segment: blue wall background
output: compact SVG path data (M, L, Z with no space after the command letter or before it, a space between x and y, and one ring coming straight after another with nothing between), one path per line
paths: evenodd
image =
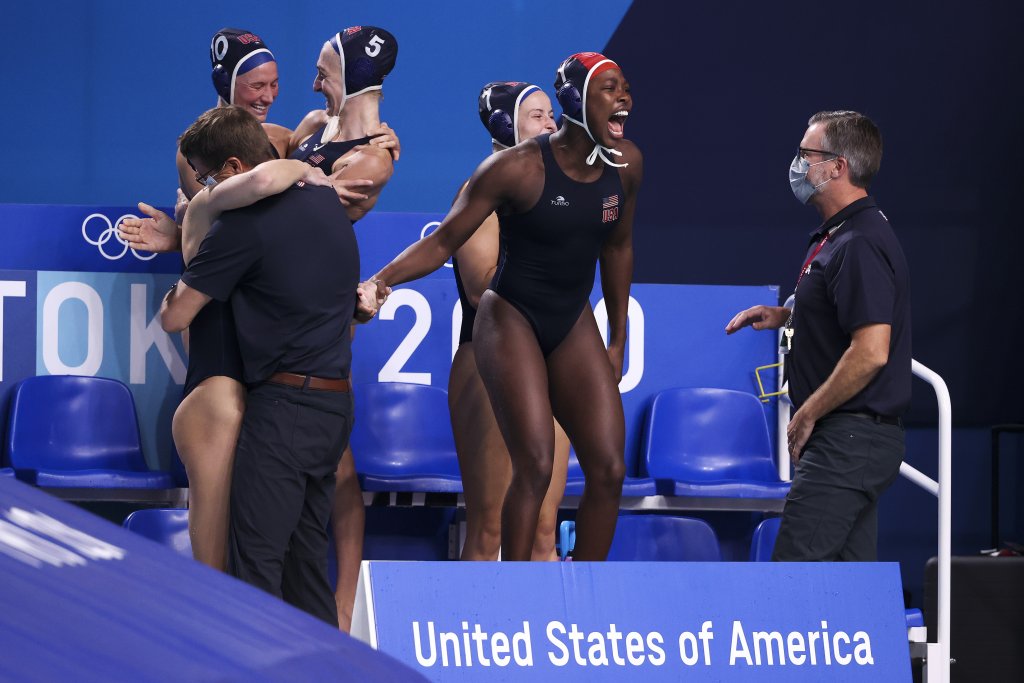
M387 211L445 211L458 185L490 149L474 108L480 85L495 78L534 80L550 91L555 67L571 52L601 48L622 64L632 84L636 104L626 132L646 153L646 177L636 223L636 281L789 285L800 263L807 234L818 222L814 211L798 205L785 187L785 172L809 116L819 109L854 108L873 116L886 136L886 154L873 191L899 233L913 271L914 356L947 378L957 422L957 552L971 552L987 542L987 425L1024 420L1023 363L1021 353L1024 232L1016 215L1022 146L1020 4L1006 0L905 4L868 0L855 4L669 2L593 0L587 4L513 0L500 3L399 1L336 5L308 2L128 3L96 0L8 4L0 30L0 66L3 88L0 127L6 134L6 162L0 170L0 202L126 205L140 199L169 205L177 182L172 162L176 136L214 100L207 53L210 35L227 24L261 33L279 59L282 89L269 120L291 126L323 100L311 90L313 64L322 41L340 28L365 22L388 27L400 40L399 64L386 83L383 116L402 134L403 158L378 207ZM884 502L883 523L899 524L899 535L883 536L883 557L906 552L911 538L922 555L935 547L920 531L935 524L932 502L901 484ZM912 463L927 470L933 451L934 402L924 385L916 384L913 420L926 429L912 434ZM1005 471L1004 493L1018 539L1023 528L1020 500L1010 501L1023 484L1023 467ZM1020 439L1008 444L1007 461L1020 456ZM903 572L920 572L916 559Z
M603 49L629 6L629 0L599 0L588 4L588 11L554 21L551 2L513 0L496 5L468 1L429 3L407 0L365 3L281 2L125 3L114 0L56 1L5 5L0 55L7 106L0 108L0 125L9 132L8 155L27 161L39 157L41 141L49 146L58 137L62 172L60 182L54 182L50 162L33 170L17 163L0 170L0 202L130 205L141 198L172 204L177 177L173 163L177 136L204 110L217 104L210 78L209 47L212 34L225 25L250 29L262 37L278 59L281 92L267 120L292 128L310 110L324 108L323 96L312 91L316 60L324 41L345 27L369 23L387 28L399 41L398 63L385 83L382 117L400 133L404 152L397 171L377 207L385 211L437 211L447 209L460 183L490 151L489 137L476 116L477 93L486 82L499 79L534 81L551 91L556 67L572 52Z

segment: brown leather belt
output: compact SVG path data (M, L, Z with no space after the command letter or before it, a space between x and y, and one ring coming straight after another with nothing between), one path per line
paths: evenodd
M344 392L350 392L351 384L349 378L339 379L330 379L285 372L276 372L267 381L272 383L299 388L307 388L321 391Z
M884 424L892 426L898 426L902 427L903 423L901 418L897 416L886 416L868 412L854 411L834 411L838 414L852 415L858 417L865 418L873 421L878 424Z

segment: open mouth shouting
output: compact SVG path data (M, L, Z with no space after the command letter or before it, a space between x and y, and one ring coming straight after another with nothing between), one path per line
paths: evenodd
M629 113L626 109L622 109L615 112L609 117L608 126L609 135L614 139L622 139L624 136L624 125Z

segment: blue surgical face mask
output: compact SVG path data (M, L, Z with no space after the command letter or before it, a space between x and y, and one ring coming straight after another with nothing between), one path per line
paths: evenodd
M811 164L799 154L794 157L789 169L789 176L792 191L796 197L802 204L806 204L812 196L818 192L821 187L831 180L830 177L816 185L807 179L807 174L811 166L835 160L833 159L827 159Z
M204 185L208 188L212 188L217 185L218 181L211 175L204 178Z

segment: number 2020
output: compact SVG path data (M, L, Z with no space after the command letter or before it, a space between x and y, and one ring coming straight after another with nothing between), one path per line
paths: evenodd
M424 295L412 288L395 290L381 309L378 316L383 321L394 321L397 310L403 307L411 308L415 317L412 327L382 367L378 374L378 382L403 382L425 384L431 384L431 373L406 371L404 366L427 337L433 318L430 304ZM627 316L628 322L627 351L625 371L619 385L620 392L625 393L637 387L642 379L644 370L644 312L638 301L630 296ZM451 357L457 350L462 318L461 302L457 301L452 311L451 324ZM594 309L594 316L603 340L607 346L608 330L606 303L602 298Z

